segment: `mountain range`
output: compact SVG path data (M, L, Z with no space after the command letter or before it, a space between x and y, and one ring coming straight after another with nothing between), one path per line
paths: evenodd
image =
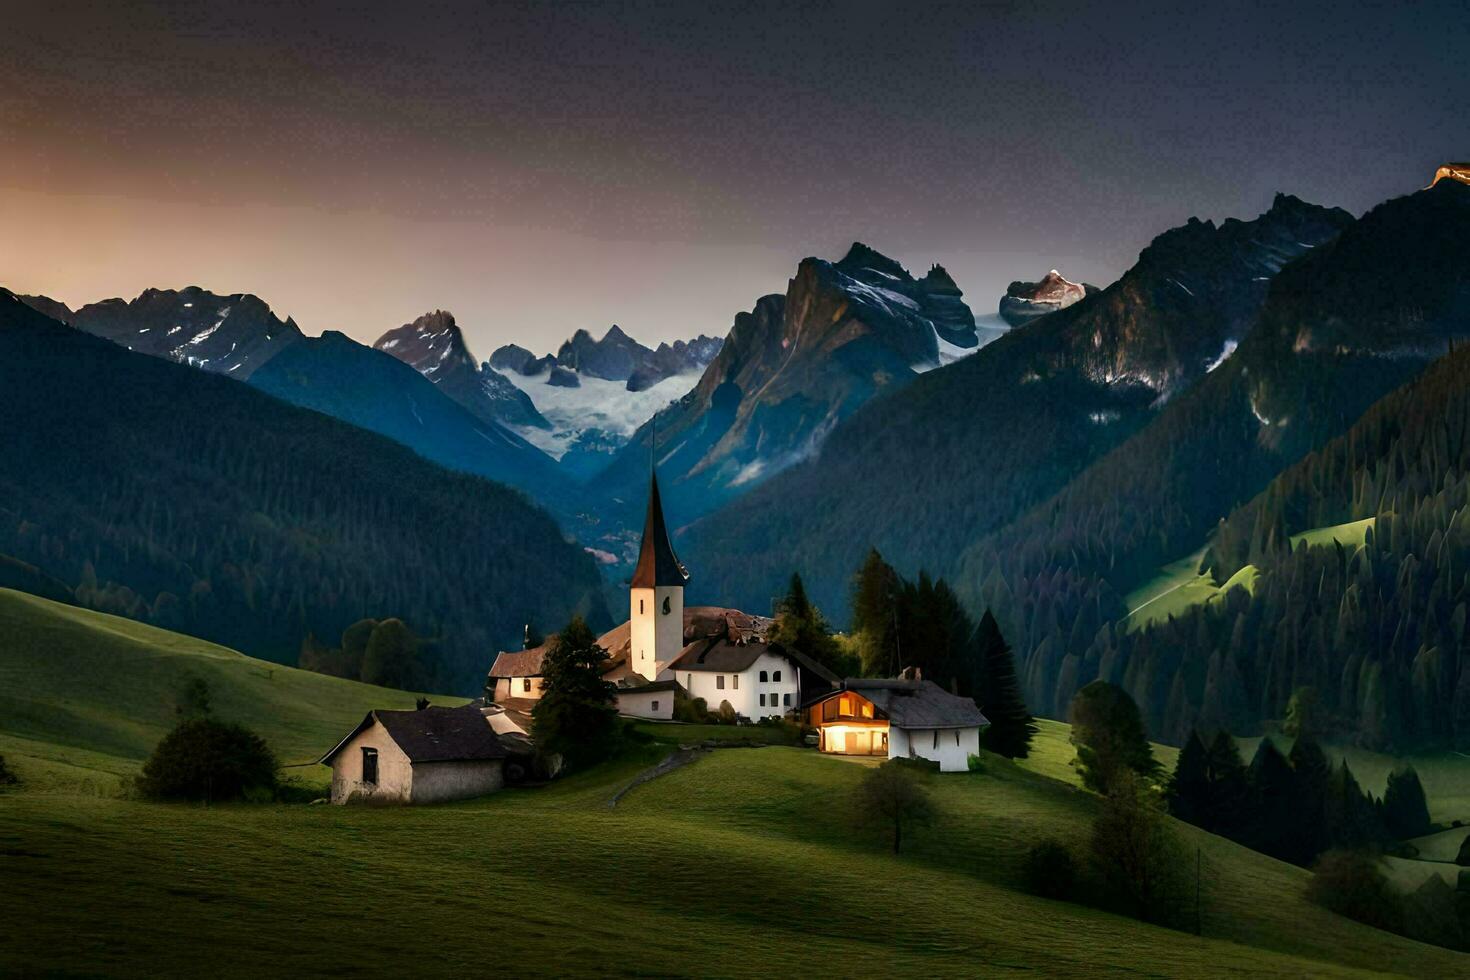
M738 314L722 348L690 392L642 426L626 448L597 479L607 495L621 500L632 514L651 456L656 455L668 508L682 522L703 515L816 453L833 428L880 392L903 387L927 371L972 354L1001 331L979 328L957 285L941 266L935 265L921 278L915 278L898 262L861 243L854 243L840 261L804 258L784 293L761 297L750 311Z
M0 559L8 585L29 578L47 593L63 592L70 601L200 636L277 662L293 663L308 636L334 643L348 625L367 617L397 616L434 643L438 682L465 690L483 677L485 651L517 643L524 623L561 623L575 611L608 623L595 564L544 511L502 485L434 465L391 439L295 406L225 376L126 349L50 319L0 289L0 421L7 434L7 451L0 455ZM330 336L292 346L326 348L352 342Z
M1250 221L1190 221L1155 238L1126 273L1107 288L1006 334L976 355L923 375L902 389L875 398L833 429L817 458L809 459L687 528L679 546L707 589L733 603L766 604L793 569L801 571L815 600L839 623L846 618L848 581L871 546L909 575L921 569L948 575L967 544L984 537L1057 490L1094 460L1126 440L1174 398L1227 360L1265 301L1270 280L1285 263L1332 239L1354 221L1349 214L1279 195L1265 213Z

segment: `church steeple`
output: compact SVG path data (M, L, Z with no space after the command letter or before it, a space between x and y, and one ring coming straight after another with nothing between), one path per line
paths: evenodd
M651 475L649 500L638 560L631 581L632 588L654 588L664 586L686 586L689 574L674 552L667 532L656 475Z
M666 527L656 475L651 474L648 507L638 561L630 583L630 668L651 681L658 680L669 664L683 650L683 594L689 575L674 553Z

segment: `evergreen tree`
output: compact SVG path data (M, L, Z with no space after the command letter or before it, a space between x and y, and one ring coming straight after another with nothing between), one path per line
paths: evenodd
M981 744L989 750L1010 758L1025 758L1029 752L1030 741L1037 729L1023 699L1011 649L1005 640L993 615L987 609L975 631L971 649L980 666L979 690L973 695L990 724L982 733Z
M811 658L839 675L850 672L843 650L822 613L809 599L799 574L793 573L786 596L779 603L776 625L770 637L771 641Z
M1351 771L1345 759L1330 775L1326 799L1326 835L1329 848L1355 849L1382 842L1385 836L1374 801L1360 786Z
M619 734L616 704L616 688L602 677L609 659L608 652L598 645L596 637L580 616L575 616L552 644L543 661L543 692L532 711L533 735L538 751L544 755L560 754L570 765L590 764L607 756L615 748Z
M1228 732L1221 730L1211 741L1207 751L1207 770L1210 790L1208 822L1204 826L1216 833L1238 840L1242 836L1248 803L1247 773L1236 742Z
M420 657L420 643L404 622L396 618L388 618L374 625L363 652L361 679L366 683L409 690L424 690L431 686L431 679Z
M869 676L887 676L895 674L902 665L898 663L897 605L903 583L893 568L886 563L876 549L870 550L854 581L852 601L852 633L859 638L863 672Z
M1293 772L1293 787L1291 812L1291 830L1287 849L1290 861L1304 866L1308 865L1329 845L1326 830L1327 798L1332 766L1321 748L1313 739L1303 737L1296 740L1288 756Z
M1292 811L1295 791L1294 773L1286 759L1270 738L1263 738L1247 772L1249 815L1242 832L1242 840L1255 849L1283 860L1290 860L1295 830Z
M1412 765L1405 765L1394 770L1388 777L1386 791L1382 803L1382 815L1386 830L1395 839L1402 840L1424 835L1430 832L1431 825L1425 793L1416 771Z
M1180 820L1199 826L1204 826L1209 814L1210 800L1210 785L1207 756L1208 752L1197 731L1192 729L1181 750L1166 792L1166 799L1170 813Z
M1122 770L1129 770L1147 780L1155 780L1160 770L1159 763L1154 759L1137 705L1122 688L1105 681L1094 681L1083 687L1072 699L1069 710L1072 731L1071 740L1076 745L1080 772L1085 786L1097 792L1106 792Z

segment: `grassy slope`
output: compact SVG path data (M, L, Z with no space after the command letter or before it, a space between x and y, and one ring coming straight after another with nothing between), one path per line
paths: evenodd
M1253 591L1257 569L1250 565L1243 567L1221 586L1216 586L1208 575L1199 575L1197 570L1204 553L1203 549L1161 568L1156 576L1140 585L1126 596L1125 601L1130 614L1126 621L1129 629L1134 630L1153 622L1161 622L1193 606L1212 601L1237 586ZM1293 548L1304 542L1310 547L1326 546L1335 542L1351 548L1359 547L1364 543L1366 532L1374 525L1374 517L1329 527L1317 528L1290 536Z
M896 859L856 821L848 798L865 765L786 746L717 753L631 792L615 810L605 800L668 747L647 744L615 764L540 790L515 791L453 806L405 809L268 806L194 807L150 804L99 793L86 772L127 770L168 721L177 680L190 670L208 678L223 711L249 720L286 751L310 754L357 720L365 705L412 696L270 667L237 654L126 622L0 593L3 752L20 745L23 785L0 798L0 922L25 924L0 931L0 973L83 972L119 975L198 973L204 956L220 976L394 971L428 975L505 966L522 975L609 973L736 975L831 971L835 962L893 975L950 975L1022 968L1045 974L1113 973L1346 975L1380 970L1419 976L1464 974L1470 959L1416 944L1332 916L1301 899L1306 873L1185 827L1180 831L1204 853L1204 940L1017 891L1019 857L1027 843L1049 833L1078 842L1085 836L1092 797L1041 773L1071 778L1066 725L1045 721L1027 768L992 759L989 772L935 779L941 818ZM46 704L69 708L47 722Z
M175 721L176 696L187 677L201 677L209 686L216 716L245 723L265 737L284 764L309 762L324 753L372 708L412 708L416 695L267 663L217 645L117 617L64 605L0 588L0 751L25 773L28 768L60 774L68 770L91 773L101 787L136 768ZM324 767L288 770L318 783L326 778ZM434 698L437 703L463 703L463 699Z

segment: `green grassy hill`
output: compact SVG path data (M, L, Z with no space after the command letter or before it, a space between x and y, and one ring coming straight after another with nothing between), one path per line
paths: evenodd
M178 694L188 678L199 677L209 685L215 715L244 723L265 737L285 765L304 763L319 757L372 708L411 708L417 695L340 679L258 660L217 645L131 621L0 588L0 752L26 777L70 769L73 776L88 774L104 786L137 769L163 734L175 723ZM314 782L325 782L326 769L316 766L287 770ZM463 703L463 699L434 697L436 703Z
M1018 887L1024 848L1043 835L1083 841L1095 799L1073 786L1067 725L1043 721L1033 757L1020 766L992 758L986 772L934 778L940 817L896 858L852 810L851 793L870 761L837 759L794 747L723 749L629 793L613 808L612 794L669 750L667 730L618 761L542 789L508 791L476 801L431 808L352 808L294 805L167 806L119 797L98 777L130 772L172 720L174 691L187 675L204 677L214 693L217 712L261 730L288 762L314 757L372 706L407 706L414 696L273 666L209 644L7 591L0 594L0 747L25 781L0 795L0 921L22 927L0 930L0 974L180 975L208 971L221 976L396 972L428 976L496 968L522 975L741 975L872 972L895 976L975 975L1020 969L1039 975L1464 975L1470 958L1410 942L1329 914L1301 897L1308 873L1181 825L1179 831L1203 856L1202 938L1024 894Z

